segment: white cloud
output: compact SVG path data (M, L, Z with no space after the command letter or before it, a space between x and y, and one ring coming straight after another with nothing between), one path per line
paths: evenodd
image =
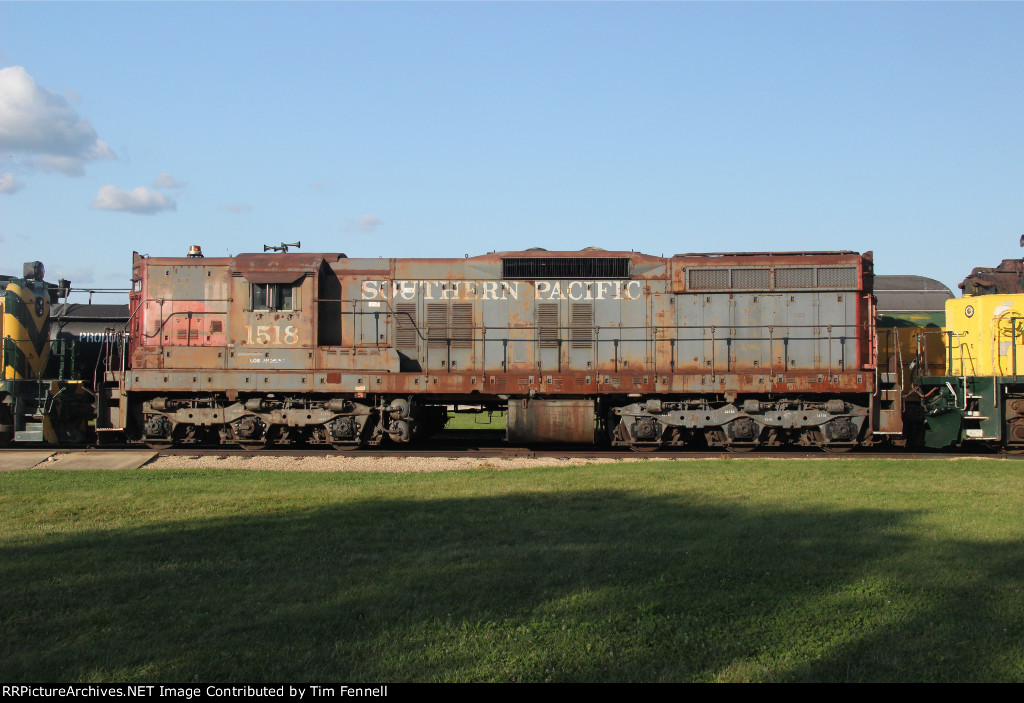
M380 218L372 214L365 214L354 220L347 220L344 226L345 230L354 230L366 232L375 230L384 225L384 223Z
M172 175L166 172L163 172L157 177L153 183L154 187L166 189L178 189L186 187L186 183L177 181Z
M154 214L166 210L176 210L176 202L162 193L145 187L137 187L129 191L120 189L112 185L105 185L100 188L96 198L92 204L93 209L129 212L137 214Z
M366 214L359 217L358 222L359 229L368 230L375 229L383 225L383 221L375 215L370 214Z
M19 181L17 181L11 173L0 173L0 194L12 194L26 185Z
M83 175L84 163L92 160L117 158L105 142L99 138L89 121L79 116L65 98L42 87L20 65L0 69L0 150L21 156L26 166L47 171L58 171L68 175Z
M237 214L252 211L252 206L245 203L239 203L226 206L226 210L232 213Z

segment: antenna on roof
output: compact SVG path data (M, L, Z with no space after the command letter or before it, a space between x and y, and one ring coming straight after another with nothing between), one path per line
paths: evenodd
M302 243L298 242L289 244L281 242L280 246L266 245L264 247L264 252L271 251L279 252L283 253L287 253L290 247L300 248Z

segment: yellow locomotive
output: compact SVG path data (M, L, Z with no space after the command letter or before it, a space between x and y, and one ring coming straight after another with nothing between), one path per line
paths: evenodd
M63 355L55 355L50 339L50 306L64 290L65 294L71 283L62 280L61 286L52 286L44 281L45 269L40 261L25 263L22 277L0 276L0 446L12 442L76 443L84 440L92 408L91 395L87 393L82 382L64 379L63 364L55 363Z
M960 284L964 297L946 300L946 318L943 332L946 358L945 373L932 376L922 375L915 379L924 413L924 444L934 448L980 444L1013 452L1024 451L1024 289L1022 285L1024 261L1013 259L1003 261L997 268L977 268Z

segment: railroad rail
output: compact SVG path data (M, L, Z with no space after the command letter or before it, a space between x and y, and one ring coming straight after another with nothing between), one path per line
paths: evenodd
M61 448L55 449L43 445L0 448L0 465L4 458L24 454L48 454L54 456L81 456L147 454L151 457L214 458L242 457L255 459L263 457L299 459L359 458L364 459L442 458L447 459L566 459L638 461L671 461L695 459L854 459L863 458L886 459L932 459L979 458L978 452L926 451L909 453L888 448L863 449L841 454L829 454L816 449L799 449L783 448L739 453L718 451L665 451L646 453L617 450L596 450L592 448L573 446L560 447L490 446L462 446L445 444L428 449L387 449L373 448L352 452L341 452L329 449L268 449L257 452L227 446L150 449L133 446ZM1024 460L1023 454L993 454L991 458Z

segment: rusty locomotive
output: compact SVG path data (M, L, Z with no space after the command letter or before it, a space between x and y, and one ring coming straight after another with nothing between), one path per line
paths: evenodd
M871 254L848 252L650 255L589 249L578 252L521 251L454 259L349 258L342 254L246 254L223 258L134 256L126 348L108 367L98 394L96 433L153 445L221 443L256 448L298 444L343 448L412 441L442 428L452 406L506 410L507 438L514 443L608 443L641 451L670 447L706 446L741 451L762 446L800 445L838 452L901 434L902 406L879 366Z

